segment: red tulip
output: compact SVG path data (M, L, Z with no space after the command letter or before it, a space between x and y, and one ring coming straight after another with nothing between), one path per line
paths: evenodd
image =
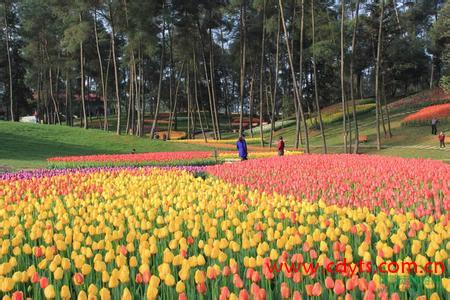
M35 257L39 258L40 257L43 255L43 251L41 247L35 247L34 252Z
M48 278L44 277L41 277L39 281L40 285L41 288L44 289L49 285L49 283Z
M185 293L182 293L178 295L178 300L187 300L187 297Z
M80 285L84 283L84 278L83 274L79 273L75 273L73 276L73 281L75 284L76 285Z
M141 284L143 281L143 275L141 273L137 273L139 274L136 274L135 281L136 283Z
M12 295L12 300L22 300L23 298L23 292L21 291L15 291Z
M196 288L197 288L198 293L202 294L206 293L206 285L204 282L202 283L197 284Z
M36 283L40 281L39 280L40 278L38 273L36 271L31 277L31 281L32 283Z

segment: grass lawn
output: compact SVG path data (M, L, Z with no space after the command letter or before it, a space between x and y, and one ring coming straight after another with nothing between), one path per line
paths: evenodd
M185 144L186 143L172 143L131 136L118 136L113 133L94 129L86 130L79 128L74 128L65 126L37 124L15 123L0 121L0 139L1 143L0 152L0 168L7 168L18 169L47 167L46 159L55 156L130 153L134 147L137 152L153 152L176 151L205 150L205 146Z
M234 141L237 137L237 133L223 132L222 138L232 140L221 144L201 144L176 142L167 142L131 136L118 136L111 132L106 132L95 129L85 130L80 128L54 125L15 123L0 121L0 169L18 169L47 167L46 159L55 156L128 153L134 148L139 152L185 151L194 150L211 150L215 148L228 150L233 149ZM384 138L383 128L381 128L383 150L376 151L376 130L374 112L363 113L358 116L360 134L368 136L368 142L361 145L361 153L396 156L429 158L442 160L450 162L450 151L441 150L437 148L438 144L437 136L431 134L431 126L409 127L401 127L401 120L407 115L418 110L408 108L391 111L391 126L393 138ZM341 121L325 125L325 132L330 153L343 153L342 125ZM280 134L284 137L287 147L293 147L295 140L295 125L289 125L275 132L273 143L276 143ZM322 139L318 130L310 130L310 142L312 153L322 153ZM450 130L449 125L440 125L437 131L445 131L450 138ZM187 123L181 115L179 123L182 131ZM260 140L249 140L249 145L260 146ZM227 128L225 117L221 116L222 129ZM269 139L269 132L264 132L266 146ZM197 138L203 138L199 134ZM259 134L253 136L258 138ZM430 149L421 148L434 147Z

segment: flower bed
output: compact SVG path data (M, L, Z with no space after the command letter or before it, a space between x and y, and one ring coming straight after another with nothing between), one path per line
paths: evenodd
M423 273L427 260L444 262L448 268L449 216L417 218L413 213L376 213L368 209L331 206L322 201L308 202L297 201L291 196L253 191L242 185L234 185L215 178L200 179L187 172L144 168L121 170L101 170L91 173L68 173L50 177L0 181L0 220L1 228L0 297L46 299L92 299L237 299L300 299L304 298L327 299L416 299L430 296L445 299L450 291L449 272L437 269L429 274ZM376 263L413 260L422 275L376 273L365 269L356 272L344 271L334 273L271 271L272 264L310 263L323 268L333 262L355 267L359 261ZM304 161L296 161L298 171L308 173L308 167L331 163L325 160L310 166ZM405 172L400 168L400 176L410 180L422 174ZM327 166L328 172L335 176L342 171L333 164ZM286 159L276 159L281 166L293 168ZM408 194L412 185L398 185L400 190ZM366 175L367 185L377 187ZM273 182L281 183L275 176L269 176Z
M49 167L54 168L77 168L81 167L122 166L196 166L209 165L217 163L216 159L212 157L212 152L193 152L165 152L145 153L127 154L105 155L73 156L48 158Z
M416 126L431 125L431 120L434 118L438 119L441 124L450 122L450 103L444 104L429 106L422 109L415 113L409 115L402 120L402 126Z
M328 113L324 113L322 116L323 122L324 124L328 124L336 122L341 121L343 117L342 111L337 111L339 112ZM356 108L356 112L357 114L361 114L375 110L376 106L376 105L372 103L370 104L365 104L357 105ZM352 108L350 108L350 118L353 118L352 113Z
M251 152L248 154L248 158L250 159L265 158L274 157L278 156L278 152L270 151L266 152ZM221 152L220 154L219 152L219 157L224 159L237 158L238 158L238 154L235 152ZM285 156L298 155L299 155L304 153L300 151L285 151Z
M329 205L337 205L341 207L364 207L385 212L394 211L399 212L412 211L418 216L434 215L438 217L450 209L450 188L448 184L450 180L450 165L438 161L357 155L298 155L281 158L270 158L262 160L250 160L237 165L209 166L206 170L211 174L233 184L243 184L251 188L268 193L276 192L280 194L293 196L299 200L305 199L316 203L320 199Z
M395 109L403 107L414 108L419 108L427 106L439 104L446 103L450 102L450 94L446 92L440 88L434 88L434 89L421 92L399 100L389 104L389 108Z

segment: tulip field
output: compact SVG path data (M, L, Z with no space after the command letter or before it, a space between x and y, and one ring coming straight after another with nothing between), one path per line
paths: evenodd
M450 294L450 214L450 165L438 161L359 155L291 155L284 157L270 157L217 166L143 167L109 165L103 168L88 164L86 169L68 168L28 171L0 175L0 296L4 299L318 299L448 299ZM417 272L400 271L388 273L363 268L353 271L359 262L379 264L395 262L417 263ZM156 154L178 160L205 159L191 153L175 154ZM297 264L306 267L296 272L286 268L274 272L274 264ZM324 268L331 262L342 263L349 269L332 272ZM430 271L425 267L430 260L441 266ZM54 160L70 165L75 159ZM314 265L318 272L307 271Z

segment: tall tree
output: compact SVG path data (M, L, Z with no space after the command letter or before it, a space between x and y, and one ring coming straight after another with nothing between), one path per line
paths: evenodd
M9 38L10 40L9 33L9 26L8 22L9 8L8 1L4 0L4 11L5 33L5 39L6 49L8 64L9 89L10 107L10 111L11 121L15 121L14 113L13 92L13 80L12 75L11 58L10 51Z
M359 10L360 0L356 0L355 17L353 28L351 52L350 61L350 95L352 102L353 119L355 126L355 137L354 154L358 153L359 149L359 132L357 116L356 107L356 103L354 95L354 85L353 87L354 79L354 62L356 50L356 40L357 32L359 17Z
M345 0L341 0L341 24L340 48L341 53L340 62L340 66L341 88L341 98L342 104L343 126L344 151L346 153L348 152L347 139L347 133L348 135L347 126L347 117L345 93L345 80L344 51L344 31L345 9Z
M322 139L323 145L323 152L327 154L327 148L325 135L322 117L320 106L318 93L317 76L317 70L315 54L315 21L314 14L315 16L314 7L314 0L311 0L311 4L312 38L312 51L313 55L312 60L313 67L314 83L314 92L317 112L319 120L320 131ZM302 74L302 63L303 33L303 29L304 7L304 0L302 0L301 3L302 8L301 29L301 40L300 55L301 59L300 60L300 74Z
M282 25L284 33L285 41L286 46L288 54L288 59L291 73L292 81L294 92L294 94L300 115L300 118L297 117L297 124L301 119L304 125L305 135L305 141L306 153L310 153L309 143L308 128L304 114L302 104L299 98L299 89L297 83L293 62L290 45L288 37L284 15L282 0L279 0L279 7ZM298 145L298 135L296 141L296 148Z
M381 103L380 94L380 89L379 85L381 54L383 24L384 12L384 0L380 0L380 7L379 26L378 33L377 54L375 70L375 87L376 109L376 122L377 146L377 150L381 150L380 118L379 114L380 114Z

